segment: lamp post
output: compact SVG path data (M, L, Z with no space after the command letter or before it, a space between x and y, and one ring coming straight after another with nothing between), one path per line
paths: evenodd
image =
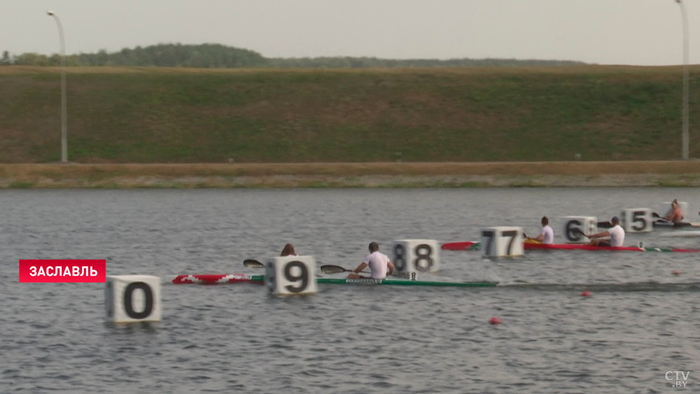
M689 71L688 67L689 59L689 38L687 14L684 4L681 0L676 0L680 7L682 16L683 32L683 60L684 64L683 73L683 130L682 140L683 142L682 151L683 159L686 160L689 158Z
M61 129L61 160L63 163L67 163L67 119L66 86L65 61L65 45L63 29L59 17L52 11L48 11L47 14L55 19L58 27L61 50L61 106L62 111L61 120L62 124Z

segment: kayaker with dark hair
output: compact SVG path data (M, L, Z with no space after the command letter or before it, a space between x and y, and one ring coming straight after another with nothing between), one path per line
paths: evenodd
M611 223L613 227L603 232L598 233L589 235L583 234L591 240L588 245L595 246L607 246L618 247L623 246L625 235L624 229L620 225L620 219L616 216L611 219ZM609 237L611 238L601 239L605 237Z
M553 244L554 233L552 228L549 225L548 218L545 216L541 218L542 229L538 237L534 238L526 237L526 242L537 243L549 244Z
M289 243L287 243L284 247L280 255L280 256L284 257L285 256L297 256L293 245Z
M370 267L371 273L370 278L377 279L384 279L388 275L392 275L395 269L394 265L390 260L388 256L380 252L378 244L372 241L369 245L369 250L370 254L365 257L364 261L353 270L353 272L346 277L350 279L367 278L358 274L367 267Z

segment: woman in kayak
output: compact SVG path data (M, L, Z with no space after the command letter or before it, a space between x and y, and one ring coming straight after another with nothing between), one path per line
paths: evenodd
M616 216L611 219L612 227L606 231L590 235L585 235L592 241L587 245L596 246L605 246L618 247L623 246L625 235L624 229L620 225L620 219ZM604 237L609 237L611 238L601 239Z
M293 245L288 243L284 246L283 250L280 255L281 257L288 256L297 256Z

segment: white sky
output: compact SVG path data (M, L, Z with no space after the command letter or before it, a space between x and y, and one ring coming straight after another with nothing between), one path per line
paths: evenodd
M498 58L572 60L603 64L654 65L677 65L683 63L683 37L681 8L674 0L113 0L0 0L0 52L7 50L14 54L33 52L45 54L58 53L60 49L56 23L45 11L55 11L64 26L67 53L95 52L102 49L112 52L122 49L164 43L200 44L215 43L249 49L269 57L362 56L399 59L418 58L448 59L453 58ZM700 58L693 48L700 47L700 3L684 0L689 22L690 63L696 63Z

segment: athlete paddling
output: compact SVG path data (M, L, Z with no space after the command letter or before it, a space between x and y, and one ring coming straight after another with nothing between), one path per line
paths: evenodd
M675 198L671 204L671 208L669 213L665 216L662 218L664 219L671 222L676 223L680 223L683 221L684 217L681 210L679 205L676 199Z
M674 199L671 204L670 208L664 216L661 216L653 211L652 216L660 220L656 221L659 223L663 223L667 222L675 224L679 224L683 223L684 218L683 213L680 207L680 205L677 201L677 199Z
M535 243L552 244L554 236L553 229L549 226L549 222L546 216L541 219L542 228L540 233L538 237L534 238L526 237L526 242Z
M620 219L616 216L611 219L611 223L613 227L603 232L598 233L589 235L583 234L591 240L588 245L593 246L598 246L619 247L623 246L625 235L624 229L620 225ZM605 237L611 237L609 238L602 239Z
M379 245L375 242L369 243L369 250L370 254L365 257L364 261L346 278L350 279L367 278L358 274L359 273L369 266L371 273L370 278L377 279L385 279L387 275L392 275L395 269L394 264L390 261L389 257L379 251Z

